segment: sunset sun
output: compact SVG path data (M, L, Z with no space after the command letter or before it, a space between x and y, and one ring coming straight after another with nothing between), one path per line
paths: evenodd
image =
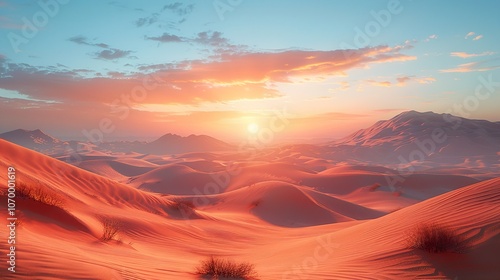
M254 123L249 123L247 127L247 131L252 134L254 134L258 132L259 130L259 128L258 124Z

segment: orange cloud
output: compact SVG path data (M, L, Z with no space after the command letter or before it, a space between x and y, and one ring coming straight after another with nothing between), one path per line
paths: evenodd
M479 53L477 54L471 53L471 54L464 52L454 52L450 53L450 56L458 57L463 58L469 58L474 57L487 56L495 54L495 52L486 51L486 52Z
M477 72L481 72L488 71L500 68L500 66L496 66L480 67L480 65L484 63L484 61L482 62L474 62L462 64L454 68L440 70L440 72L447 73L458 73Z
M366 82L370 84L370 85L383 87L402 86L406 86L407 82L414 81L420 84L428 84L436 81L436 79L432 77L419 77L407 76L404 76L396 78L396 82L384 81L366 80Z
M269 84L275 82L292 83L295 77L304 77L345 75L345 71L355 68L361 68L373 63L413 60L417 57L400 54L401 47L379 46L354 50L312 51L296 51L224 54L212 61L188 61L176 66L154 66L149 74L140 73L123 75L114 72L112 77L83 77L76 71L57 72L57 71L4 63L0 67L5 69L6 75L0 77L1 88L16 91L33 99L60 102L83 102L111 104L117 100L127 103L170 104L197 104L205 102L225 102L230 100L271 98L282 95Z
M432 77L423 77L421 78L414 78L413 81L414 79L417 83L422 84L428 84L432 83L436 81L436 79Z
M333 93L333 92L342 91L348 90L350 87L350 83L346 81L342 81L340 82L334 83L339 85L340 86L336 88L332 88L328 90Z
M390 87L394 85L391 82L387 81L378 81L370 80L366 80L370 85L384 87Z

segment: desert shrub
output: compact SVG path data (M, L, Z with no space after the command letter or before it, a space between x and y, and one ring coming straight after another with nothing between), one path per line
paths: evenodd
M40 202L45 204L54 206L59 207L63 207L63 201L61 197L48 189L41 186L30 185L30 186L24 183L19 183L16 187L16 195L21 198L25 198Z
M172 208L178 210L185 210L190 209L192 210L196 208L193 202L191 201L183 200L179 199L175 199L171 201L173 202L171 205Z
M368 187L368 191L373 192L377 190L377 189L381 187L381 185L377 183L374 184Z
M262 200L258 199L256 200L254 200L251 204L251 208L254 208L258 206L262 203Z
M466 242L454 231L446 227L435 224L420 224L410 231L407 239L408 245L410 248L423 250L430 253L439 253L452 252L459 253L463 252L466 246Z
M114 239L120 230L120 224L118 221L108 218L101 218L102 228L103 226L103 231L102 235L100 239L101 241L106 242L111 240Z
M196 274L198 274L206 279L229 279L254 280L258 280L256 271L255 273L254 265L246 262L242 263L238 263L231 260L214 257L212 256L206 260L202 261L199 267L197 267Z
M183 200L178 198L171 199L170 202L167 206L167 209L165 209L170 216L179 218L186 219L192 218L196 216L196 205L192 202L187 200Z

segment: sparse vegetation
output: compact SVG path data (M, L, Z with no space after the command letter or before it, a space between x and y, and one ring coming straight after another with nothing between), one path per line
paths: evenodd
M251 208L254 208L260 205L262 201L260 199L253 201L251 204Z
M191 201L178 198L174 198L168 206L167 212L174 216L180 215L183 219L187 219L195 216L196 214L195 210L196 208L195 204ZM169 212L172 211L173 209L173 212Z
M368 187L368 191L373 192L377 190L377 189L381 187L382 186L378 183L376 183Z
M430 253L442 253L449 252L462 253L466 247L466 242L454 231L444 226L433 224L420 224L412 230L409 234L407 241L410 248L423 250Z
M24 183L19 183L16 187L16 193L18 197L23 198L31 199L45 204L54 206L59 207L63 207L63 201L61 197L55 193L48 189L41 186L30 185L30 186Z
M103 227L103 231L102 235L100 239L101 241L106 242L111 240L114 239L120 230L120 224L118 221L108 218L102 218L101 221Z
M202 279L210 279L214 280L219 279L228 279L253 280L257 280L257 274L255 270L254 265L246 262L240 263L235 262L231 260L214 257L212 256L206 260L202 261L199 267L197 267L196 274L199 274Z
M185 210L189 209L192 210L196 208L193 202L192 201L177 199L172 200L173 204L170 206L174 209L179 210Z

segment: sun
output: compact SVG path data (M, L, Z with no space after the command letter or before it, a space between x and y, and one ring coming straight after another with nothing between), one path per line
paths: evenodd
M254 134L258 132L259 130L259 128L258 124L254 123L249 123L247 127L247 131L252 134Z

